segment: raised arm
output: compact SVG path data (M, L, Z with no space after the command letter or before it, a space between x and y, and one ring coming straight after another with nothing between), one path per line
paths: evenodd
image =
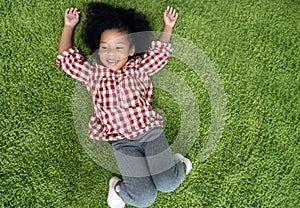
M176 11L173 7L168 6L164 12L163 16L164 24L164 28L159 38L160 41L167 43L171 42L170 41L174 26L176 22L178 17L178 13Z
M58 48L58 54L72 47L72 43L73 33L75 26L78 24L79 20L79 15L80 13L77 8L69 8L65 10L64 19L64 26L60 40Z

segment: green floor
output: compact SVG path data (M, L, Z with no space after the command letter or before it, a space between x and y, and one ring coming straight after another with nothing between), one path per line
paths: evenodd
M113 0L111 4L128 8L132 7L148 15L154 30L159 31L163 26L161 14L169 3L179 11L179 18L173 33L191 42L205 53L213 64L222 82L226 97L226 120L223 133L217 148L204 163L199 163L199 155L208 135L211 118L211 108L210 97L201 79L197 78L185 65L175 58L171 58L166 68L183 79L193 91L199 105L200 116L199 133L193 146L187 155L193 163L193 170L177 190L171 193L160 193L153 207L288 207L295 208L300 207L300 146L300 4L298 0L253 0L163 1L117 1ZM55 62L58 42L63 24L63 15L65 8L74 6L80 8L84 20L84 0L76 1L42 1L0 0L0 25L1 29L0 48L0 142L1 146L0 179L0 207L107 207L106 201L109 179L114 174L94 162L81 145L75 130L72 114L72 103L75 81L60 71ZM167 117L166 134L170 142L180 126L180 112L176 103L168 94L158 89L155 93L154 106L163 110ZM82 21L75 31L74 42L86 55L87 51L79 37Z

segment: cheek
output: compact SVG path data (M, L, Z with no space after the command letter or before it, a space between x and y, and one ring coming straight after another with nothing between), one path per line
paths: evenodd
M100 53L99 51L98 56L98 58L102 64L105 60L105 54L104 53Z
M119 63L122 65L125 65L128 60L128 57L123 57L125 58L120 59Z
M102 52L98 52L98 56L99 58L103 57L103 53Z
M119 54L119 59L122 60L127 59L128 56L125 54Z
M118 53L118 55L120 59L127 58L130 56L130 51L126 51Z

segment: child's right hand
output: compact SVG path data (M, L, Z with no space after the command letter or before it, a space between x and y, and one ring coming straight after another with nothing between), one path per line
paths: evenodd
M79 17L80 11L76 8L67 8L65 12L64 21L65 26L75 27L78 23L79 21Z

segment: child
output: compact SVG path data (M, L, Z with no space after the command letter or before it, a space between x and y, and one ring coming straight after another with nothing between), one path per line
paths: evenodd
M173 49L170 43L171 35L178 16L177 12L171 7L167 7L163 14L164 28L158 40L152 41L149 49L142 57L136 56L135 51L143 52L145 44L141 44L142 38L130 34L150 30L149 23L145 16L136 12L132 9L128 10L119 8L115 8L103 3L89 3L87 11L87 19L82 36L84 41L92 53L97 52L101 64L86 62L78 49L72 45L72 37L74 28L78 24L80 12L75 8L70 8L65 11L64 25L58 49L57 63L62 70L85 85L92 98L94 106L94 112L89 123L89 134L92 139L111 141L122 177L122 181L116 177L112 177L109 182L108 205L114 208L125 207L125 203L138 207L148 207L154 202L158 191L167 192L175 190L192 168L190 160L177 153L172 155L169 145L162 130L163 120L161 116L152 110L152 100L153 88L150 76L159 71L167 62ZM145 43L149 37L145 32Z

